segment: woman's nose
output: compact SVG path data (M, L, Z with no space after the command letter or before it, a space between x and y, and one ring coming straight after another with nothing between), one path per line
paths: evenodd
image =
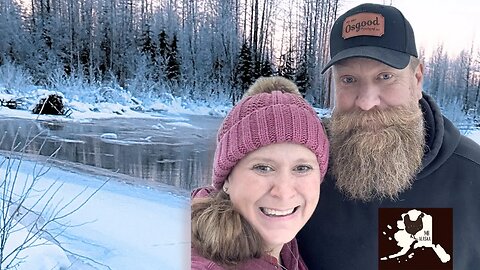
M289 198L293 197L296 193L293 176L290 173L284 172L279 175L279 176L274 182L270 191L270 195L281 198Z

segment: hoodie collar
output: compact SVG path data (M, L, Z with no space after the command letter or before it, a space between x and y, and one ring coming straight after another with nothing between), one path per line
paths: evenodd
M458 144L460 139L460 133L456 127L446 118L442 114L439 107L429 95L423 93L423 98L419 101L424 117L425 131L425 153L423 158L421 170L417 176L417 180L427 176L437 169L452 155Z

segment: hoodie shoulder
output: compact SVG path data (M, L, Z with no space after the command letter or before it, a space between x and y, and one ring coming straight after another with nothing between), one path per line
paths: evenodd
M460 138L460 141L454 153L480 166L480 145L471 139L467 137L462 135Z

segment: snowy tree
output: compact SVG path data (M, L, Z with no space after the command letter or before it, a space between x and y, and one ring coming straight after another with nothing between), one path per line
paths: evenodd
M295 71L294 67L293 52L291 48L286 54L282 55L280 59L281 63L279 67L279 75L293 81L295 80Z
M295 83L296 83L298 87L300 92L305 96L307 90L309 89L310 85L310 78L308 72L309 71L308 66L308 61L305 56L302 56L295 74Z
M232 97L232 101L235 102L248 88L252 84L254 80L253 75L253 71L252 54L250 48L247 43L243 43L238 59L238 63L236 67L235 74L235 86L240 92L233 93Z
M140 47L141 52L149 58L151 62L152 67L155 66L156 62L156 53L157 49L153 41L152 37L152 33L150 25L146 23L142 32L140 39Z
M106 2L102 7L102 13L99 18L100 36L100 57L99 61L100 61L99 67L102 77L106 76L111 70L112 66L113 57L112 56L113 46L113 42L112 37L113 39L112 26L110 20L111 8Z
M181 74L181 69L180 62L177 45L178 41L177 37L174 33L173 38L170 47L170 52L168 56L168 60L166 68L167 74L167 79L172 83L177 84L180 82Z
M260 72L260 76L265 77L269 77L273 75L274 73L273 66L271 62L267 59L265 59L262 64L261 67Z
M27 34L22 26L23 17L25 16L24 11L16 1L12 0L2 0L0 3L0 65L5 64L8 62L16 62L23 63L28 58L26 50L30 47L26 35Z
M464 50L460 53L460 59L461 63L460 72L459 78L461 78L463 86L464 91L463 96L463 106L462 110L467 113L470 109L474 107L474 105L470 97L472 91L470 91L472 87L473 81L472 83L473 69L473 51L474 47L472 43L469 53Z
M427 66L429 71L427 79L429 81L429 85L428 92L432 95L438 98L439 102L442 103L447 101L451 101L445 94L445 87L446 77L448 66L448 56L443 49L443 45L439 45L433 53L430 61Z
M166 62L167 56L170 52L171 51L170 47L168 43L168 36L163 28L162 30L158 36L159 44L158 46L159 54L162 60L162 62Z

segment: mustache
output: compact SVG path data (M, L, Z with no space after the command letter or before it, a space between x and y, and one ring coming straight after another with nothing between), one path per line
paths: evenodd
M343 112L333 111L332 118L335 122L335 126L344 130L347 129L360 129L374 125L377 126L387 127L394 126L405 126L409 125L418 118L421 111L418 111L419 105L406 105L404 106L392 107L384 109L375 108L367 111L357 109L350 111Z

